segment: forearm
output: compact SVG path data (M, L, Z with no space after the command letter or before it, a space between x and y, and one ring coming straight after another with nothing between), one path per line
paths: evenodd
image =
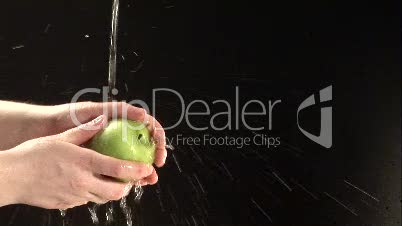
M46 134L47 123L46 117L47 107L45 106L32 105L28 104L5 101L0 101L0 150L5 150L13 147L27 140L35 138L42 136Z

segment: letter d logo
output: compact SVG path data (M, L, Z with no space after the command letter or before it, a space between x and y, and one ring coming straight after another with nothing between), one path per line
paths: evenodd
M300 127L299 118L299 112L303 109L316 104L314 95L311 95L300 104L297 111L297 123L298 127L303 134L313 141L317 143L326 148L330 148L332 145L332 107L321 107L321 120L320 133L318 137L308 132ZM320 103L332 100L332 85L320 90Z

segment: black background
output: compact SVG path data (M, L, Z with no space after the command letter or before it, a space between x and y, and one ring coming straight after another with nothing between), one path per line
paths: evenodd
M273 2L243 1L174 1L164 0L132 1L122 0L119 25L118 99L131 100L137 98L151 104L153 88L169 87L184 95L186 104L197 98L211 103L216 99L225 99L235 105L235 86L239 87L241 104L253 98L263 101L282 99L282 103L275 109L273 130L261 132L271 136L280 136L282 143L278 148L268 150L260 146L251 146L241 149L225 146L178 146L169 154L167 165L159 171L160 181L157 185L146 188L140 206L136 206L136 222L141 225L350 225L390 226L401 225L400 182L401 177L400 116L401 97L400 60L400 4L343 3L332 1ZM108 50L112 2L89 0L78 1L46 0L30 1L16 0L3 2L0 11L0 98L42 104L59 104L69 102L77 90L89 87L99 88L107 84ZM328 150L310 141L299 132L296 122L296 107L306 98L329 85L333 86L333 105L334 140L333 147ZM20 205L0 207L0 225L62 225L58 212ZM178 118L179 101L174 96L161 95L156 102L156 117L165 125L172 125ZM207 134L222 136L253 136L248 129L196 132L183 123L177 128L167 131L167 136L200 136ZM90 225L89 213L84 206L68 211L67 223L73 225ZM319 108L313 108L307 113L302 113L303 127L319 133ZM250 117L255 126L268 126L268 117ZM346 184L345 179L377 198L378 202ZM193 117L194 124L207 125L208 117ZM292 188L291 192L275 178L276 173ZM335 198L356 212L356 216L330 197ZM101 100L100 96L86 96L82 100ZM223 110L216 106L210 110L214 113ZM173 153L180 166L180 172L173 158Z

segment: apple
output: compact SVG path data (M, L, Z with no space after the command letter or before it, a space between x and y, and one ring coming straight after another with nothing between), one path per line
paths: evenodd
M135 121L123 119L114 119L116 120L111 120L105 128L94 136L89 143L88 147L102 154L124 160L143 162L149 164L153 164L155 156L155 146L151 134L144 124Z

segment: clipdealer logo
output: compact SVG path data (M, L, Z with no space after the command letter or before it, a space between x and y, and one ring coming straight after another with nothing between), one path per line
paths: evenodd
M299 105L297 112L297 124L300 131L307 137L311 140L315 142L328 149L332 147L332 106L328 107L322 107L321 109L320 130L320 134L317 136L312 134L305 130L300 126L299 119L299 115L300 111L316 104L315 96L312 94ZM332 101L332 85L320 90L319 95L319 103L323 103L325 102Z
M204 134L201 136L183 136L183 134L177 134L171 138L167 138L167 144L171 145L186 146L200 146L200 145L204 146L208 145L213 146L219 146L232 147L240 149L246 146L256 145L257 146L263 146L267 148L276 148L281 144L280 137L272 137L265 134L254 133L254 136L242 136L238 137L230 136L213 136L209 134Z
M249 100L243 104L240 103L239 89L236 85L234 106L228 100L222 99L215 100L209 103L207 101L196 99L186 104L182 95L175 90L167 88L158 88L152 90L152 115L156 116L156 93L165 92L171 95L175 95L180 102L177 107L180 112L179 120L172 125L165 125L164 130L169 130L175 128L185 122L188 127L194 131L203 131L203 136L199 137L184 137L180 134L166 142L171 144L196 145L219 145L234 146L241 148L247 145L252 145L271 147L276 147L280 145L280 137L268 136L266 129L271 132L273 128L274 110L283 100L267 100L263 101L255 99ZM319 90L319 100L316 100L314 94L305 99L297 108L296 117L296 121L298 128L302 134L312 141L328 149L332 147L332 106L320 108L320 131L319 135L315 135L300 126L300 112L309 110L309 107L323 103L332 102L332 85ZM102 94L102 99L104 102L108 101L109 91L108 87L103 87L102 90L97 88L86 88L79 91L72 98L71 103L76 103L81 96L87 93L93 93ZM239 137L223 136L211 136L208 131L239 130L241 126L251 132L254 136L243 136ZM246 116L252 116L267 117L267 126L254 127L249 124ZM195 115L207 117L209 126L197 127L192 124L191 116ZM140 106L148 113L150 108L143 100L136 99L128 102L128 104ZM71 105L70 112L71 119L78 127L80 124L75 113L75 105ZM211 110L217 104L226 107L226 111L223 111L213 114ZM113 108L111 113L105 108L103 114L111 116L115 119L117 110ZM127 118L127 109L121 109L123 118ZM111 95L117 95L119 90L113 89ZM194 110L193 105L198 105L202 110ZM254 105L253 112L248 106ZM221 125L223 121L225 125Z

